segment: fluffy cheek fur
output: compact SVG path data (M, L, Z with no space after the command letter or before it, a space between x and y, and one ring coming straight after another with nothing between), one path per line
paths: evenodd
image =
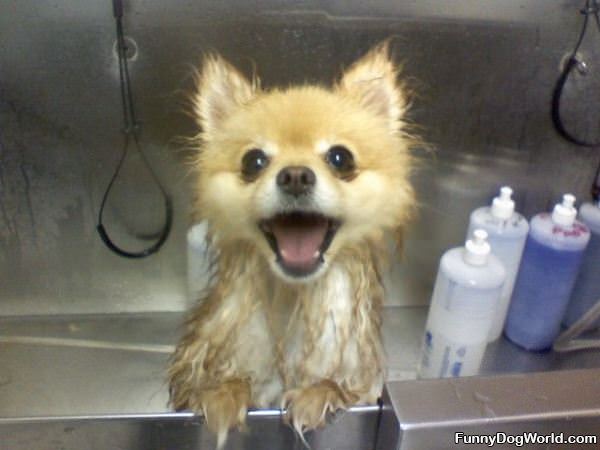
M200 190L201 194L198 200L198 208L201 212L203 217L210 222L211 229L218 233L220 239L230 241L241 240L254 242L260 234L256 226L257 220L250 207L252 203L253 191L249 186L244 186L238 174L230 172L220 172L213 175L207 175L201 183Z
M403 179L396 180L381 175L375 171L365 171L351 183L342 186L345 221L343 230L347 240L351 242L358 242L362 239L372 237L373 234L378 235L383 231L388 231L403 223L406 216L410 210L411 198L410 192L404 193L402 187L404 183Z

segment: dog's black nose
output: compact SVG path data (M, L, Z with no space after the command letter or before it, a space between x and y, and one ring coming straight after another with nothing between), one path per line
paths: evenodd
M312 189L316 182L316 175L310 168L303 166L289 166L282 169L278 174L276 180L279 187L288 194L296 196L308 193Z

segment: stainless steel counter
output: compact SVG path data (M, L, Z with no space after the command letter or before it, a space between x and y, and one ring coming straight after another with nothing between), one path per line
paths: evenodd
M391 449L404 450L471 449L491 448L490 442L472 441L482 436L494 436L501 441L492 448L511 449L519 447L517 439L523 439L520 446L529 450L568 449L600 449L600 369L504 375L498 376L427 380L388 383L384 397L384 407L381 420L378 450ZM589 441L568 444L566 440L572 437ZM532 441L524 441L526 432ZM515 440L511 443L508 436Z
M170 414L167 405L167 391L164 376L169 353L178 336L182 313L151 313L153 314L2 318L0 324L0 449L37 448L23 446L30 438L29 431L35 429L40 436L61 441L67 449L97 448L80 445L85 436L93 440L108 436L120 445L132 436L158 433L162 439L181 446L164 448L210 448L211 442L197 419L185 414ZM492 412L518 421L524 403L516 401L523 383L540 387L537 395L551 398L554 391L570 392L580 386L586 393L589 410L600 411L600 384L585 382L590 376L600 380L600 370L565 372L561 370L590 368L600 369L600 352L581 352L566 354L525 352L503 339L490 346L481 371L481 375L501 375L494 378L476 377L454 380L433 380L415 381L422 332L427 310L421 307L389 307L385 309L383 334L388 356L388 381L386 403L381 420L387 420L383 437L397 441L402 435L416 446L403 448L418 449L419 437L437 436L445 442L449 439L449 425L474 419L464 411L476 411L465 407L458 392L483 392L482 401L491 396L487 391L500 388L504 394L513 393L515 402L505 400L501 409ZM335 426L308 436L314 448L373 448L381 415L378 407L356 409L338 419ZM288 428L281 424L279 411L258 411L251 414L252 432L235 436L229 448L259 448L260 438L283 449L297 444L297 440ZM578 409L576 396L564 394L573 404L562 404L560 399L541 403L553 412ZM470 394L463 394L469 404L475 401L482 423L494 427L506 422L498 421L490 425L490 412ZM550 372L560 370L555 377L548 373L526 376L504 376L529 372ZM600 429L600 418L592 416L592 423ZM449 401L447 389L453 389L454 395ZM394 411L392 420L385 412ZM431 426L440 432L431 434Z
M5 450L30 450L37 449L86 450L106 449L143 450L215 450L215 437L205 429L201 420L189 414L178 414L113 415L15 420L0 420L0 449ZM379 418L379 406L352 409L350 413L342 414L326 428L306 434L307 443L315 450L322 449L362 450L371 448L375 445ZM244 432L231 432L225 450L293 449L306 450L306 446L282 420L279 411L250 411L247 418L248 430Z
M179 328L183 315L179 313L151 313L126 315L54 316L0 318L0 417L16 417L104 414L153 413L167 412L167 393L164 377L169 353L179 334ZM415 380L420 350L420 342L427 311L424 307L386 307L384 317L383 335L388 358L388 381ZM497 342L489 346L481 371L483 375L589 368L600 368L600 351L576 352L567 354L526 352L502 338Z

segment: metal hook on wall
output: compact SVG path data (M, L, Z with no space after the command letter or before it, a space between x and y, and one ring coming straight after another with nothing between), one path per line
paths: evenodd
M590 141L576 136L565 127L561 114L561 101L564 87L571 74L575 70L582 75L588 75L590 71L589 67L579 52L579 51L587 30L590 17L594 18L598 30L600 31L600 8L596 0L586 0L585 7L580 11L584 18L581 30L576 44L573 50L561 63L561 73L555 85L552 96L551 113L552 120L554 127L561 137L573 144L583 147L600 147L600 141ZM595 201L600 200L600 165L598 165L591 190L592 195Z
M173 212L172 201L145 156L140 144L141 124L137 119L135 112L135 107L129 74L128 61L130 55L122 24L123 10L122 0L112 0L113 10L116 26L116 46L119 65L119 81L123 113L124 132L124 141L120 160L103 196L98 216L98 223L96 228L104 244L112 251L120 256L130 258L143 258L157 252L162 246L169 236L173 219ZM126 158L131 140L158 187L164 200L165 218L164 224L156 242L146 249L136 252L124 250L114 243L109 236L103 224L103 213L109 194Z

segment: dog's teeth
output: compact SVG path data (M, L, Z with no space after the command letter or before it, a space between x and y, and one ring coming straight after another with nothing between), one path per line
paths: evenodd
M318 250L317 249L313 255L314 258L318 258L320 255L320 251Z
M286 256L286 251L284 249L280 249L281 256L285 258Z

